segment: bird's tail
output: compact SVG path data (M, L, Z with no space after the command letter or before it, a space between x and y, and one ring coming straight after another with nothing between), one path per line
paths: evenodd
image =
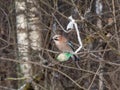
M77 61L81 59L77 56L79 55L72 55L71 58L75 61Z

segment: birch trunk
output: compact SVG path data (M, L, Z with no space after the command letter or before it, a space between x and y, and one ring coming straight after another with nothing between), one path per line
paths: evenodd
M41 14L39 10L38 11L39 5L38 6L37 1L33 0L27 0L27 12L28 16L27 14L28 18L27 16L28 24L29 34L30 44L31 48L35 50L40 50L42 45L42 40L41 35L42 37L41 28L40 22L41 20Z
M26 14L25 16L26 8L25 1L23 0L17 0L15 1L16 15L16 22L17 36L18 50L18 59L21 60L25 61L26 62L29 60L29 53L28 55L29 49L29 43L28 34L27 23ZM20 63L20 65L21 74L22 72L24 77L29 77L30 75L31 65L29 63L22 63L21 65Z
M29 36L30 43L29 44L31 49L36 50L41 50L42 44L42 36L41 38L42 35L40 22L41 20L41 14L39 10L38 11L39 6L36 0L26 0L27 12L27 20L28 24ZM33 85L35 90L40 90L40 88L35 84Z

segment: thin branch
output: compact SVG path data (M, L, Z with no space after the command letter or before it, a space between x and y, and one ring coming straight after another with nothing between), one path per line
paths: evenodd
M49 67L45 65L38 63L39 62L26 61L26 63L32 64L44 67L45 68L58 72L69 79L70 80L77 86L80 88L84 90L85 90L87 89L81 86L74 80L69 76L61 71L55 68ZM25 62L21 60L17 60L6 58L0 57L1 60L5 60L14 62L19 63L25 63ZM43 58L42 57L42 59L43 59Z
M114 23L115 33L117 37L118 50L119 52L120 50L120 41L117 29L117 24L115 11L115 0L112 0L112 4L113 12L113 18L115 25Z
M69 33L71 31L66 31L57 19L53 13L52 16L53 16L55 20L64 32Z
M9 88L11 87L0 86L0 89L3 90L16 90L18 89Z
M92 81L87 90L91 90L90 89L97 75L98 73L99 75L99 71L101 67L100 64L96 72L96 73L93 78Z

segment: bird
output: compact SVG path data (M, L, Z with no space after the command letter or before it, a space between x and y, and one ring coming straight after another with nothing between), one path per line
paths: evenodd
M79 60L79 57L78 56L74 54L72 53L74 53L74 49L72 44L71 44L69 40L68 42L68 39L62 35L54 35L52 39L55 43L56 47L61 51L65 53L70 53L74 55L71 56L71 58L74 60Z

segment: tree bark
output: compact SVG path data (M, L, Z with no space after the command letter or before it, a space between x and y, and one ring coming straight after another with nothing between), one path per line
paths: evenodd
M38 9L40 5L38 4L36 0L27 0L26 7L27 5L27 17L28 23L29 35L30 43L30 47L35 50L40 50L42 46L42 38L41 35L42 37L41 26L40 22L41 20L41 13Z
M15 1L16 15L16 23L17 37L18 51L18 59L21 60L25 61L25 63L20 64L20 68L21 72L22 73L24 77L28 78L30 75L31 69L31 65L28 63L27 62L29 59L29 53L28 55L29 51L29 45L28 32L27 25L27 21L25 13L26 13L26 8L25 1L23 0L17 0Z

